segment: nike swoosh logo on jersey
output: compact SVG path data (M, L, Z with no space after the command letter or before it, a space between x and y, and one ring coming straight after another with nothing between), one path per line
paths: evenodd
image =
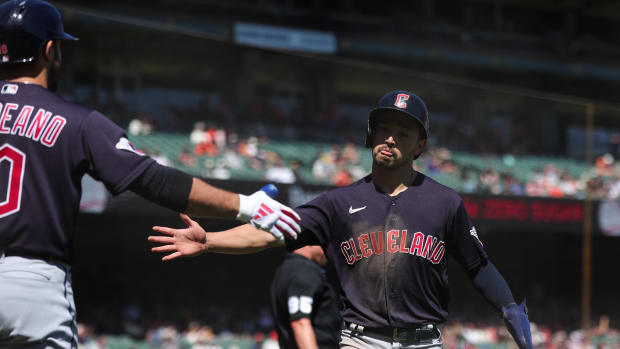
M351 207L350 205L349 212L351 214L352 214L365 209L368 206L365 206L358 208L353 209L352 205Z

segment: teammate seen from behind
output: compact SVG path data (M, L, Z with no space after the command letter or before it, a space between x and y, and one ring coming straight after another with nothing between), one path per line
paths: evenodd
M64 32L59 11L53 5L41 0L11 0L0 5L0 67L3 80L0 85L0 194L5 198L0 204L0 347L57 348L77 348L76 316L70 274L74 228L81 194L81 178L87 173L99 180L115 195L127 190L131 190L165 207L197 216L230 218L234 217L273 234L275 240L283 241L285 235L294 239L299 229L299 216L290 209L271 199L262 191L246 196L220 190L184 173L158 164L135 148L128 140L123 130L99 113L65 101L54 93L61 63L61 41L78 39Z
M447 268L447 254L451 255L471 278L473 284L502 317L508 329L520 348L532 348L529 324L524 303L517 306L506 282L489 259L461 199L457 193L412 169L412 162L424 151L429 133L428 113L425 104L418 96L406 91L393 91L381 98L378 105L369 115L366 144L371 150L373 161L371 174L349 186L330 190L296 209L302 220L302 232L298 240L285 242L287 249L293 250L305 245L321 245L337 272L344 306L341 312L345 326L341 333L340 347L345 348L377 347L438 348L442 346L440 331L442 323L446 321L449 296ZM190 221L187 229L153 228L168 236L151 236L150 240L164 245L152 249L157 252L174 252L163 259L168 260L178 256L192 256L203 252L250 253L282 244L271 236L246 225L222 232L206 233L196 222Z
M320 246L306 246L287 254L284 260L276 271L271 287L271 306L278 336L279 345L281 349L292 348L308 349L313 348L338 348L339 339L338 332L333 330L339 328L341 324L338 306L338 298L333 288L327 279L323 268L327 263L327 258Z

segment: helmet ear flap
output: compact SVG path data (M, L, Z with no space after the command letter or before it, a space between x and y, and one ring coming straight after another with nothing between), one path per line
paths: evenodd
M365 147L367 148L371 148L372 144L372 133L370 132L366 134L365 143Z
M373 119L370 115L368 119L367 130L365 140L365 144L366 148L370 148L372 147L373 135Z

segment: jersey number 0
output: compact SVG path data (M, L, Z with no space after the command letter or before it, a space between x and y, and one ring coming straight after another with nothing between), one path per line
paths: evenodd
M0 218L2 218L17 212L20 210L21 201L22 187L25 169L26 155L18 149L9 144L5 144L0 147L0 166L5 161L9 161L8 180L6 194L6 198L0 202ZM5 185L2 182L0 185Z

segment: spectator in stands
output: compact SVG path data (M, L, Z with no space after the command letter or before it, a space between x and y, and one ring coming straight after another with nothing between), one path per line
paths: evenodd
M530 196L540 196L560 198L565 197L577 197L582 189L582 187L577 180L570 175L567 171L561 170L552 164L547 164L542 172L533 172L530 177L530 179L526 185L526 194Z
M353 181L356 181L362 178L368 174L369 172L361 166L360 162L360 158L358 157L357 159L353 161L349 161L346 168L348 172L349 173L350 173L353 179Z
M195 150L196 155L206 155L210 157L214 157L218 155L219 150L216 142L216 138L218 133L216 128L210 124L204 132L204 141L196 145ZM224 140L225 143L225 137Z
M335 170L335 160L331 152L326 152L324 153L320 153L317 158L314 162L312 168L312 172L315 179L320 180L325 180L331 177L331 175Z
M205 123L201 122L196 122L194 128L190 136L190 141L194 146L194 154L199 156L206 155L211 156L215 151L216 153L213 135L207 131Z
M140 116L131 120L128 126L128 131L130 135L148 135L152 133L154 128L152 120L144 116Z
M430 148L427 155L425 156L427 160L426 163L427 171L429 175L440 173L446 173L456 175L456 169L451 161L451 153L448 149L443 147L437 148Z
M216 156L225 146L226 148L226 133L223 129L219 128L214 125L210 125L207 131L216 149L215 148L216 153L211 156Z
M495 169L487 168L480 175L480 183L479 190L483 193L488 193L492 194L497 195L501 194L502 190L499 173Z
M191 144L195 146L202 143L206 142L207 139L205 133L206 125L205 123L200 121L201 122L196 122L192 131L190 134L190 140Z
M95 336L93 327L88 324L83 323L79 321L77 325L78 335L78 347L81 349L98 349L103 347L103 340L99 341Z
M285 166L284 161L280 159L278 159L274 166L267 169L265 173L265 180L278 183L284 183L291 184L295 182L296 180L295 174L293 172L289 167Z
M507 195L517 195L519 196L524 195L525 192L523 186L519 182L513 175L509 174L503 174L502 194Z
M158 149L154 148L150 153L149 155L157 162L162 165L167 166L172 166L172 161L164 154Z
M620 198L620 176L616 176L615 180L610 183L610 188L608 192L607 199L612 200L616 200Z
M560 171L552 163L548 163L545 167L544 171L541 177L540 176L541 183L548 196L557 197L561 197L564 195L559 188L560 176Z
M178 330L174 326L170 325L168 326L161 327L154 329L152 329L147 332L147 340L152 346L167 349L180 349L179 342L180 336Z
M222 155L222 159L223 159L227 167L234 170L238 170L242 169L244 165L244 161L242 156L236 152L234 148L227 147L224 151Z
M538 181L534 179L529 181L528 181L525 186L525 191L527 195L527 196L531 196L538 197L546 196L546 192L539 182L540 181Z
M453 176L458 176L459 174L459 170L455 163L451 160L449 159L445 159L441 164L440 168L440 172L446 174Z
M360 158L360 154L358 150L353 143L349 141L344 146L340 154L340 158L346 163L359 163Z
M289 167L293 173L295 177L295 183L300 184L304 184L305 182L302 174L301 173L301 163L297 160L291 160L288 167Z
M137 135L141 135L143 131L143 125L141 120L138 117L131 120L128 126L128 133L133 136Z
M614 169L614 157L610 154L605 154L605 155L597 157L595 165L596 174L600 176L605 176L609 177L613 175Z
M429 150L429 157L427 163L426 162L428 174L432 176L433 174L440 173L442 160L441 159L437 154L437 153L431 150L430 152Z
M197 322L191 322L188 326L187 330L181 335L184 341L188 343L192 349L211 349L222 348L222 347L213 343L215 335L211 327L206 325L202 325Z
M215 168L215 160L211 158L208 158L204 160L203 165L202 177L209 178L213 178L213 172Z
M346 167L346 162L342 159L337 160L335 165L335 169L330 178L330 184L336 186L345 186L350 185L353 181L353 177L348 171Z
M463 183L463 187L462 188L465 193L472 193L478 191L479 179L475 174L474 169L468 166L462 166L460 173L460 178Z
M250 158L256 158L258 155L258 139L255 137L250 137L248 138L240 141L238 147L238 152L244 157L249 159Z
M227 180L231 178L231 173L229 169L228 169L224 160L222 159L217 159L215 162L215 167L212 172L212 178L223 180Z
M581 188L578 181L574 178L566 171L562 171L560 175L560 179L559 188L561 190L565 197L577 197L579 193L583 188Z
M589 195L593 198L602 198L606 197L606 193L604 185L604 182L602 178L597 176L598 177L594 177L587 181L586 185L587 185L586 189Z
M191 153L187 147L183 147L182 151L179 153L177 159L180 164L184 166L193 167L197 166L197 161L195 156Z

